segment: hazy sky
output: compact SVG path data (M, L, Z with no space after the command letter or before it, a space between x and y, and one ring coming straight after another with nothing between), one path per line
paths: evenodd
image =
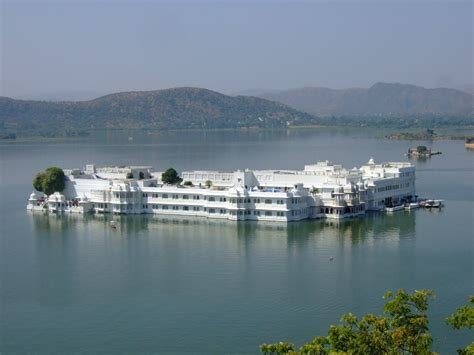
M33 2L1 0L1 64L0 95L17 97L24 96L46 96L64 92L108 93L117 91L157 89L180 86L198 86L229 93L250 89L279 89L306 86L326 86L335 88L366 87L378 81L411 83L429 87L473 84L473 6L471 1L370 1L295 2L269 1L132 1Z

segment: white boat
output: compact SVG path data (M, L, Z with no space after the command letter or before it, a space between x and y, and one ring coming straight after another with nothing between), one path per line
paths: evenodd
M419 208L420 206L418 202L412 202L414 203L409 203L405 205L405 210L410 210Z
M443 200L434 200L432 206L434 208L440 208L444 206Z
M385 210L387 213L391 213L402 210L406 207L403 205L397 205L399 206L387 207L386 206Z
M424 200L422 207L429 208L433 207L434 203L434 200L426 200L425 202Z

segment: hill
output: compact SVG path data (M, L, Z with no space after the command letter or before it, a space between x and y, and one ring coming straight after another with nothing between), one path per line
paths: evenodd
M360 88L337 90L327 88L309 87L283 91L276 93L263 93L260 97L280 102L296 109L318 116L401 116L425 114L442 115L472 115L474 111L474 97L468 93L453 89L440 88L430 89L412 85L402 84L378 83L367 89Z
M72 136L78 131L105 128L139 128L172 129L214 128L263 127L284 127L289 122L294 124L311 122L315 118L308 114L300 112L283 104L256 97L240 96L229 96L205 89L184 87L154 91L124 92L100 97L94 100L73 102L54 102L23 100L0 97L0 130L7 132L33 131L40 134L46 132L70 132Z

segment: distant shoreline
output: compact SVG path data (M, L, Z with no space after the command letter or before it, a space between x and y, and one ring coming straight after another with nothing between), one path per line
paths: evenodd
M200 128L178 129L156 129L134 128L127 129L119 128L102 128L91 131L87 131L85 135L67 137L63 136L51 137L39 135L23 136L17 136L16 138L0 139L0 143L4 144L15 143L38 143L61 142L69 142L80 141L89 137L97 132L111 131L120 132L128 132L132 133L139 132L149 136L159 136L162 134L170 132L174 133L185 132L258 132L281 131L317 130L336 129L344 130L358 128L366 132L381 131L378 135L374 135L374 138L390 140L398 140L413 141L417 140L426 141L457 140L464 140L474 135L474 132L468 134L460 133L463 131L474 131L474 126L458 127L448 127L441 129L441 133L431 136L427 136L426 133L419 128L414 128L415 132L400 132L397 128L364 127L357 125L350 126L348 125L326 125L315 124L311 125L291 125L286 127L274 128L251 127L229 128L214 128L204 129Z

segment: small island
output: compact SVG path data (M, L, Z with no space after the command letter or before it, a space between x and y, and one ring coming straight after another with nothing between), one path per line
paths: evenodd
M406 155L410 158L416 158L425 159L430 157L433 155L438 155L443 153L438 151L433 151L429 148L423 145L420 145L416 147L409 148L407 153Z

